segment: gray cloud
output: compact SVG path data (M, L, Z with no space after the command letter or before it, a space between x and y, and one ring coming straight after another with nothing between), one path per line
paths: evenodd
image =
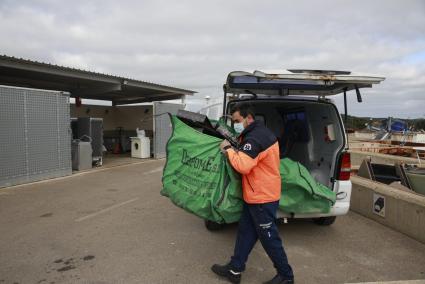
M425 103L425 1L256 1L113 1L16 1L2 0L0 4L0 33L2 37L0 52L5 54L161 83L195 90L199 92L194 103L205 96L222 96L221 87L228 71L239 70L290 68L339 69L379 74L388 78L382 84L371 90L364 90L364 104L356 104L354 95L349 97L351 114L367 116L393 116L410 117L423 116ZM340 108L343 99L339 96L334 98Z

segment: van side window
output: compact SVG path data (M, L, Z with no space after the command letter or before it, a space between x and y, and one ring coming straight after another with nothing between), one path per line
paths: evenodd
M284 124L283 128L283 135L292 138L296 142L300 142L305 143L309 141L308 127L306 118L305 111L296 111L298 112L285 113L284 112L282 116Z
M289 112L284 110L279 112L283 121L283 125L280 131L280 135L279 139L280 149L281 158L286 156L290 152L292 148L295 143L307 143L309 140L309 134L307 121L305 112L304 110L292 111Z

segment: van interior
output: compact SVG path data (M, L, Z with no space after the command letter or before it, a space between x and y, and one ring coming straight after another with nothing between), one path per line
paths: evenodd
M299 162L306 167L317 181L333 189L333 183L331 178L334 174L340 151L344 149L344 136L341 119L335 105L325 101L301 100L279 100L243 99L245 100L230 101L228 107L229 112L234 102L247 103L254 112L256 120L261 120L278 137L280 148L280 155L282 159L286 157Z

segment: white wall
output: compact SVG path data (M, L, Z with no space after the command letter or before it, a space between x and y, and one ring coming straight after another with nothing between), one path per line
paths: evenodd
M117 127L122 127L126 130L135 130L136 128L148 130L152 131L153 129L152 111L153 107L152 105L133 106L110 106L88 105L83 105L79 107L75 105L71 105L71 117L92 117L103 118L104 130L116 130Z

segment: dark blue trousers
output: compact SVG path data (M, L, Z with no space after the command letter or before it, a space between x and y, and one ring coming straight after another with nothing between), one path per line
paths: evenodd
M248 204L244 202L242 215L239 222L238 231L234 252L230 263L233 268L238 271L245 271L245 264L251 251L258 239L259 239L264 249L272 261L279 275L286 279L292 279L294 278L292 269L288 262L288 260L282 244L276 224L276 210L277 212L279 201L262 204Z

